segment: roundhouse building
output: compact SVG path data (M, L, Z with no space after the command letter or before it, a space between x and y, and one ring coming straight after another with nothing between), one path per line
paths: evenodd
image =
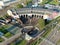
M49 9L36 8L22 8L20 9L15 10L16 14L20 15L18 16L23 16L28 17L26 16L33 17L37 17L38 18L43 16L43 18L46 18L50 20L56 18L54 17L60 16L58 14L60 13ZM7 10L7 12L8 12L8 11ZM12 13L13 13L13 12L12 11Z

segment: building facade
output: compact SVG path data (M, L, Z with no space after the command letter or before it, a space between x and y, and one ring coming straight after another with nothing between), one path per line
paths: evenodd
M13 3L17 2L19 0L0 0L0 9L2 9L6 6L8 6Z

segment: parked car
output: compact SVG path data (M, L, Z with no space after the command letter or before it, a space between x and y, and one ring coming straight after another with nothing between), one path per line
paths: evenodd
M59 10L57 9L53 9L53 11L59 12Z

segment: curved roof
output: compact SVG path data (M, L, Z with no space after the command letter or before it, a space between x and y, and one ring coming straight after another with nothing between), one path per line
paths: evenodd
M18 9L15 11L19 14L28 14L33 13L36 14L34 13L38 14L42 14L40 13L45 14L43 13L52 14L54 11L53 10L40 8L20 8L22 9Z

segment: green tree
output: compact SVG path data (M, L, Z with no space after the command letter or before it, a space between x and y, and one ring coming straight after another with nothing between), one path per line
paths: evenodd
M23 5L19 4L18 3L17 8L23 8Z
M30 3L32 3L32 0L30 0L26 2L26 6L27 5Z
M3 32L4 34L8 32L4 27L1 27L0 30L0 32Z

